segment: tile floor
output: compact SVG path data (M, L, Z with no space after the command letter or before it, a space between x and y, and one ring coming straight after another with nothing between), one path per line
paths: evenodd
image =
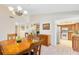
M79 52L73 51L72 46L72 42L68 40L60 40L60 44L56 45L58 46L53 46L45 47L47 46L42 46L41 53L41 55L79 55Z

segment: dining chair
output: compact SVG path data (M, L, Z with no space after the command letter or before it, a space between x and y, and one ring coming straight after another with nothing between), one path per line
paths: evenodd
M38 42L34 44L33 45L34 55L40 55L41 53L41 43L43 42L38 40L41 40L39 36L40 35L36 35L35 37L34 35L34 39L38 41Z
M0 43L0 55L2 55L2 47Z
M33 53L33 55L40 55L41 53L41 42L37 42L37 43L32 44L31 48L32 47L31 49L31 53Z
M12 39L16 39L17 34L13 33L15 34L8 34L7 37L8 40Z
M40 55L41 51L41 45L37 46L34 48L34 55Z

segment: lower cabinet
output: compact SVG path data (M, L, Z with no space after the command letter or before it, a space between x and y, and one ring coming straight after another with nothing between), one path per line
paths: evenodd
M51 45L51 42L50 35L41 34L39 35L41 40L42 39L45 41L41 44L47 46Z
M79 36L73 36L72 39L73 37L72 42L72 46L73 50L79 52Z

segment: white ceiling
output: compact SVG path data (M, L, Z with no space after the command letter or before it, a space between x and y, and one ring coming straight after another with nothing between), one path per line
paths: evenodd
M79 4L9 4L4 6L7 6L5 7L12 6L16 8L17 6L21 6L23 9L28 11L28 13L32 15L37 14L44 14L51 13L64 12L75 11L73 12L78 11L79 13Z

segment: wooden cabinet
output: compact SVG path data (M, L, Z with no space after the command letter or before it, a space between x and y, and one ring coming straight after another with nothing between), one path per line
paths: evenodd
M62 34L62 28L68 28L68 40L72 40L73 32L77 29L79 29L78 26L79 28L79 24L78 23L76 24L70 24L62 25L58 25L61 27L61 31L60 37L63 38L61 37L62 35L61 35Z
M79 23L76 23L75 25L75 29L76 31L79 30Z
M49 46L51 43L50 39L50 35L41 34L39 35L41 40L42 38L44 41L42 44L46 46Z
M79 52L79 36L73 36L72 42L72 46L73 50Z
M79 31L79 23L74 23L76 24L71 24L61 25L57 25L61 27L60 31L61 30L60 36L62 39L62 34L61 36L62 32L62 28L68 28L68 40L72 40L73 33L76 31Z
M73 32L68 32L68 40L72 40L72 38Z

